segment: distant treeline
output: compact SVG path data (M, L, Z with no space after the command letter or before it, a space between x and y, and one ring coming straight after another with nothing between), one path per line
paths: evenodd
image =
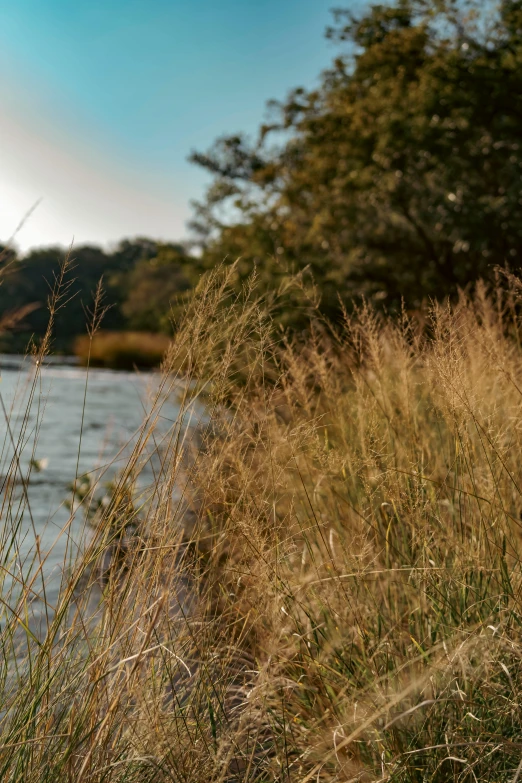
M170 319L187 294L193 287L199 273L192 265L193 260L182 245L161 243L146 239L123 240L111 253L95 246L81 246L72 250L62 289L62 300L56 315L53 346L58 352L70 352L77 337L85 334L92 317L94 295L101 278L103 289L103 305L107 307L102 324L103 330L122 331L170 332L172 328ZM3 273L0 279L0 314L9 327L0 336L0 347L9 351L24 351L31 338L40 339L45 332L49 317L47 303L66 253L62 247L37 249L20 258L12 251L3 252Z
M188 295L203 271L238 258L237 287L256 269L261 290L274 290L291 275L302 272L302 283L281 298L277 317L287 326L305 325L311 302L318 301L322 312L333 320L360 295L393 313L403 305L415 310L431 299L451 295L480 277L491 278L497 266L519 267L522 253L522 0L500 0L499 4L482 0L396 0L390 4L372 5L357 18L348 10L337 11L327 36L339 47L335 58L315 90L295 89L282 103L269 103L270 117L253 140L241 134L223 137L206 153L193 152L190 159L213 175L204 200L196 205L192 229L200 248L196 258L180 245L162 245L148 240L124 241L112 254L95 247L77 248L74 290L79 292L60 314L55 346L65 349L72 336L84 330L86 301L103 272L107 303L112 304L103 325L110 330L169 331L169 308ZM46 301L44 278L50 279L64 251L38 250L11 265L0 285L0 312ZM25 315L22 328L8 338L19 345L32 332L41 333L47 315L42 307Z

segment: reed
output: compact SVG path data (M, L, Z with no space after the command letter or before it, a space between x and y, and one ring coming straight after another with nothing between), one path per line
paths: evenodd
M4 487L2 549L4 584L1 613L0 710L0 779L7 781L137 781L401 781L517 781L522 775L521 491L522 361L519 339L519 283L514 279L490 293L481 285L452 305L434 305L425 324L407 315L392 323L363 305L336 328L317 320L303 339L291 341L271 328L270 302L257 299L254 282L236 299L230 296L225 269L203 281L163 360L161 380L128 461L115 480L109 504L96 506L96 481L72 507L71 530L83 508L94 530L64 578L57 605L47 607L48 620L40 634L30 629L36 593L44 606L43 555L36 546L33 568L16 569L17 520L9 484ZM176 393L180 413L167 435L157 429L163 399ZM160 460L152 485L137 491L137 478L153 451ZM102 598L92 600L101 583Z

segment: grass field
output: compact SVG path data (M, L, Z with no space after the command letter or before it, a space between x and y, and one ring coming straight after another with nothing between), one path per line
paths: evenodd
M495 781L522 781L522 711L521 494L522 360L518 314L521 285L513 278L491 293L480 286L453 305L435 305L424 320L406 315L392 323L363 305L335 330L319 319L304 338L290 342L270 325L269 303L256 300L255 285L234 301L228 294L226 273L220 271L202 285L162 363L163 379L180 397L180 416L161 449L161 467L147 493L133 493L146 444L153 441L160 403L153 407L127 465L119 473L110 503L96 508L96 487L83 496L81 509L90 511L93 534L83 557L68 570L57 606L47 608L49 622L42 636L30 629L35 593L45 607L37 546L31 580L16 576L16 519L8 484L3 496L2 567L19 581L6 580L0 613L2 654L0 665L0 780L21 782L272 781L347 783L351 781ZM204 401L209 419L195 430L183 427L194 398ZM89 584L102 584L103 601L94 607Z

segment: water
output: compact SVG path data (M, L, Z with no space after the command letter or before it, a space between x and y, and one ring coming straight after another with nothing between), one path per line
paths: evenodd
M87 376L84 369L68 364L49 363L41 369L34 384L36 368L30 360L9 356L0 356L0 540L4 541L17 518L22 519L16 541L21 557L10 561L11 573L29 568L29 562L34 553L36 535L42 552L49 552L44 569L48 600L52 605L57 596L67 545L74 551L86 533L82 511L77 513L66 535L61 532L70 518L71 487L76 475L94 475L93 470L107 466L102 482L108 481L125 463L131 445L150 405L150 395L158 385L159 375L152 373L140 374L97 369L89 371L87 393L84 404ZM170 395L162 406L159 431L167 429L179 413L174 397ZM6 504L5 477L9 474L16 478L15 503ZM23 481L32 463L33 467L27 484ZM17 456L20 466L12 468ZM147 467L142 478L147 481ZM29 400L34 388L34 399Z

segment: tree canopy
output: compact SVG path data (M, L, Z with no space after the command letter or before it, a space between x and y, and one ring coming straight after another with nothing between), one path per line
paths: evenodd
M281 103L270 103L271 121L261 126L254 142L239 134L219 139L208 153L192 153L192 160L214 175L204 201L197 205L193 227L199 234L207 267L222 259L241 257L244 273L256 266L262 279L309 267L321 291L323 310L335 314L339 295L345 299L361 293L393 310L403 301L417 308L425 298L443 296L481 276L489 276L494 265L518 265L522 248L522 0L504 0L498 6L438 0L398 0L390 5L372 5L358 18L347 10L338 10L328 36L339 45L339 53L315 90L296 89Z

